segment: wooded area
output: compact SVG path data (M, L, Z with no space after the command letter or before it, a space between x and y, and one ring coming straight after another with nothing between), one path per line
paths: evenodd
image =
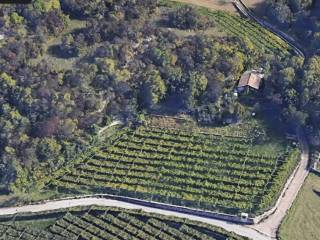
M259 110L259 101L249 102L234 95L234 87L244 70L264 67L266 79L264 88L258 93L250 93L252 97L259 95L259 99L267 100L282 107L284 119L295 119L296 123L311 124L316 123L320 116L316 109L319 104L320 57L316 56L309 58L305 67L303 58L274 54L257 49L249 38L236 37L228 32L223 36L214 36L205 32L220 24L197 9L185 6L177 8L171 8L153 0L115 0L90 2L82 0L36 0L30 5L1 5L0 10L0 31L5 37L0 43L0 191L22 193L32 190L37 179L59 168L92 143L97 130L116 118L128 121L135 120L141 114L152 112L178 113L183 112L195 116L200 123L218 125L230 118L238 120L251 114L251 109ZM21 189L18 182L12 185L17 175L28 182L20 185L29 187ZM312 46L316 49L320 42L315 32ZM184 35L178 34L177 29L188 33Z

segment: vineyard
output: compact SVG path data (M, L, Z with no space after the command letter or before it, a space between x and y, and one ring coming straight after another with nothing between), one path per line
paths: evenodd
M174 129L165 129L152 127L140 126L135 129L125 128L118 132L112 143L102 145L93 149L84 156L78 159L66 170L61 170L50 183L50 187L65 192L99 192L176 205L235 214L242 212L254 214L272 205L282 188L287 178L296 165L299 155L299 150L278 145L271 147L264 143L256 143L256 139L247 134L235 133L238 135L221 134L218 127L216 133L190 132Z
M240 38L248 40L253 44L256 49L261 50L270 54L280 54L281 56L285 56L290 54L290 48L291 48L288 44L271 32L260 26L251 20L242 18L225 12L218 11L214 12L208 12L207 15L212 17L222 29L232 35L236 36Z
M0 224L0 239L7 240L18 240L16 239L25 240L33 240L37 239L41 240L46 239L52 239L59 240L66 239L59 236L55 236L55 235L48 232L42 231L36 230L38 229L33 229L25 227L18 227L11 223L12 224Z
M204 7L196 7L199 11L199 13L212 18L219 28L223 31L233 36L236 36L252 43L256 50L266 53L273 54L277 54L284 57L290 55L290 52L292 49L287 43L277 36L249 19L243 18L233 14L223 11L214 11ZM163 0L162 3L163 5L173 7L177 7L185 6L185 3Z
M130 239L137 240L154 240L208 240L245 239L232 233L227 232L222 229L206 224L189 220L166 216L134 210L129 210L117 208L96 207L92 207L88 209L69 209L69 211L57 213L58 215L53 224L44 228L39 227L37 221L31 220L41 217L41 213L32 217L24 216L27 220L23 221L34 223L23 227L19 221L15 220L0 222L0 239L40 240L49 239L59 240L68 239L79 239L83 240L87 239L104 240L115 239L126 240Z

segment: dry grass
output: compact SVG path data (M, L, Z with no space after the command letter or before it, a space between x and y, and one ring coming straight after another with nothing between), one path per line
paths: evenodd
M238 13L230 0L177 0L175 1L180 2L187 3L204 7L214 10L219 10L226 11L234 13Z
M32 66L35 66L41 62L46 61L55 71L59 72L60 71L64 71L72 69L77 59L78 58L71 58L67 59L59 58L55 57L48 53L48 49L53 46L61 43L62 37L74 31L74 30L84 28L86 25L86 21L82 21L73 19L74 20L70 20L70 22L67 28L57 37L53 37L48 40L45 47L45 52L43 56L39 56L38 58L29 60L29 64Z
M214 10L220 10L238 14L237 10L232 3L232 0L176 0L174 1L192 4L208 8ZM258 14L262 14L264 13L265 1L267 0L243 0L244 3L251 9Z
M265 14L266 6L266 0L243 0L244 3L259 16L261 17L262 16Z

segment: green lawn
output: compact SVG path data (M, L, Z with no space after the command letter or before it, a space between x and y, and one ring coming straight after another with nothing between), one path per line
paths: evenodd
M35 59L29 59L29 64L33 66L35 66L41 62L44 61L48 62L52 67L52 69L56 70L57 71L70 70L72 69L74 64L78 58L67 58L69 59L55 57L48 52L48 49L53 46L58 45L61 43L63 36L65 36L71 33L76 30L80 29L85 28L86 24L86 21L82 21L73 19L71 19L68 25L64 31L56 37L53 37L46 42L45 47L45 53L41 56Z
M320 177L314 174L310 174L307 179L293 206L286 217L280 229L280 240L313 240L320 239Z

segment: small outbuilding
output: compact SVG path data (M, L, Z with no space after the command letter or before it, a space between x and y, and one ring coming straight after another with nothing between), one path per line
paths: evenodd
M261 71L253 70L249 71L244 72L239 81L237 89L240 91L241 91L249 87L255 89L255 90L259 90L260 86L261 86L262 80L264 76Z
M0 41L5 39L5 38L4 34L1 34L0 32Z

